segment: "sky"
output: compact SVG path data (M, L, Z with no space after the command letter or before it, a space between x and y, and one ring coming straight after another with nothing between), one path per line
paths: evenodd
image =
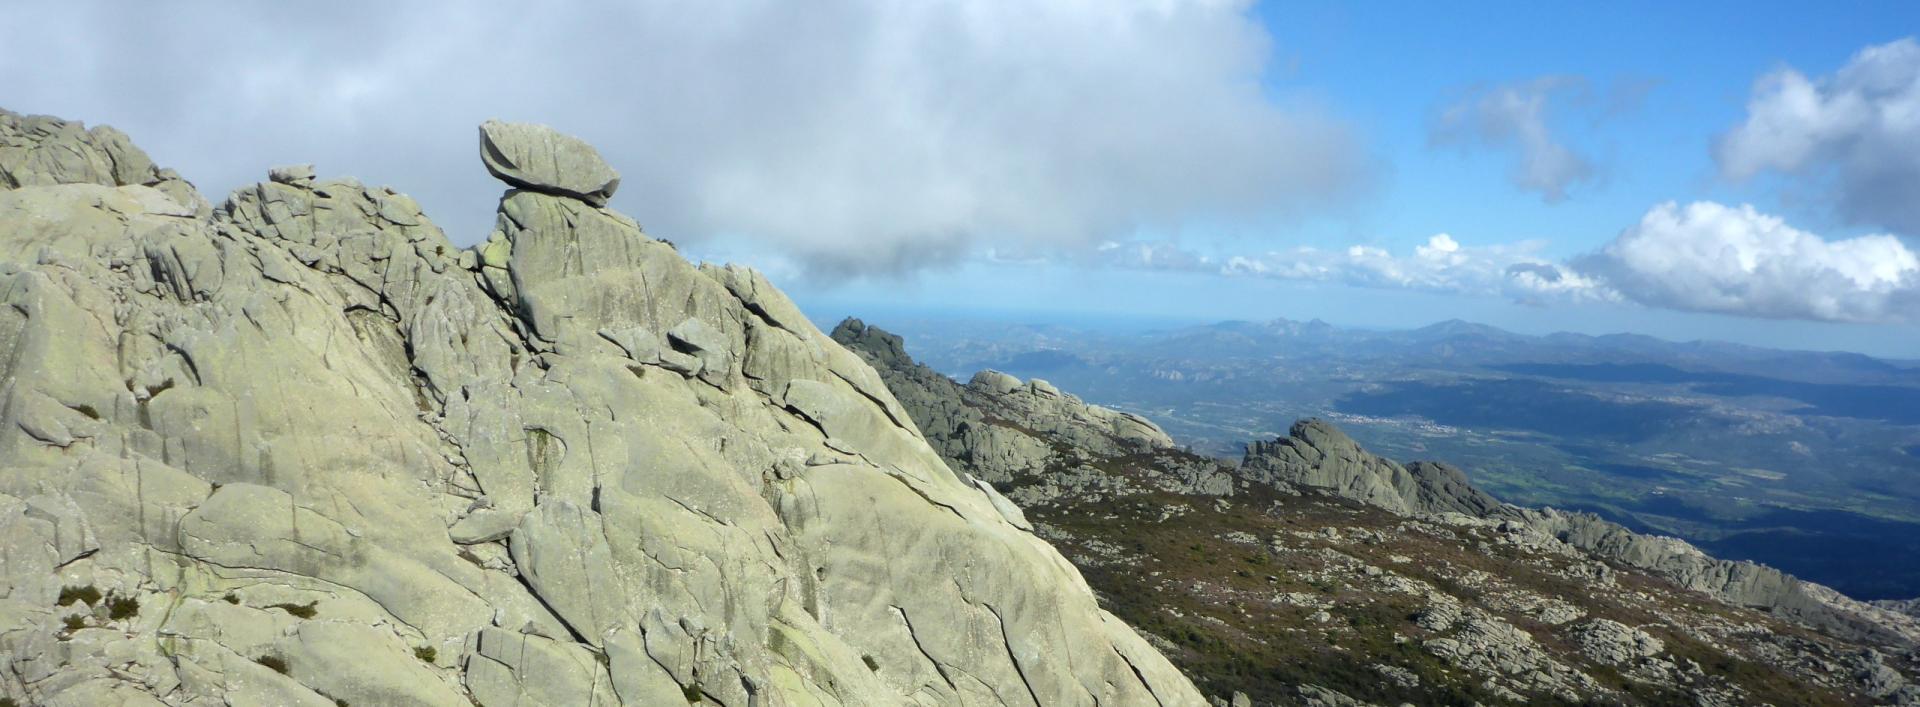
M59 2L25 5L0 33L0 108L113 124L216 200L280 164L314 163L322 177L351 176L411 193L458 245L484 240L502 187L480 168L474 128L488 118L544 122L594 143L624 178L611 204L693 256L759 266L816 318L933 311L1040 320L1134 316L1158 321L1293 318L1390 329L1459 318L1531 333L1619 331L1920 359L1920 7L1910 3L1472 3L1258 3L1221 0L724 3L373 3L350 0L318 6L279 4Z

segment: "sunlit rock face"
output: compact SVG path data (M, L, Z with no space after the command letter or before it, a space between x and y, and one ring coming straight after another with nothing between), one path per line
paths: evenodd
M1075 569L1026 529L1015 508L947 468L870 366L820 332L758 272L691 263L604 204L619 179L588 145L541 126L488 123L481 138L484 166L510 185L488 241L459 250L405 194L286 166L214 208L113 130L0 112L0 529L0 694L20 704L547 705L1204 704L1194 687L1128 627L1101 609Z

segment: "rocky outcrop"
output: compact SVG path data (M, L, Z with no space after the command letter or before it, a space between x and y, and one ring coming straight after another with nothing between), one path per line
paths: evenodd
M1911 615L1849 599L1829 588L1803 581L1764 565L1716 559L1680 539L1639 534L1592 514L1513 507L1472 486L1463 472L1446 464L1419 461L1405 466L1369 453L1331 424L1318 420L1303 420L1294 424L1287 437L1250 444L1240 469L1244 478L1314 488L1403 515L1461 515L1480 520L1504 521L1516 528L1524 527L1534 537L1560 542L1599 558L1633 567L1736 606L1753 607L1853 640L1876 645L1910 645L1920 641L1920 623Z
M92 184L112 187L142 185L158 190L198 216L207 216L212 209L193 187L172 170L159 167L123 133L109 126L96 126L90 129L78 122L40 115L22 115L0 108L0 189L67 184Z
M816 329L757 272L690 263L600 203L614 188L571 139L534 126L491 126L484 161L517 188L502 197L495 233L475 250L460 250L402 193L284 167L205 214L196 195L106 129L6 114L0 216L0 531L0 695L21 704L727 704L1204 704L1189 682L1131 629L1101 609L1078 572L1026 527L1016 508L950 471L871 368Z
M1367 452L1337 427L1315 418L1296 422L1285 437L1250 444L1241 465L1242 477L1268 483L1284 483L1321 490L1403 514L1461 513L1478 517L1504 512L1505 505L1471 485L1463 471L1438 462L1417 462L1406 466Z
M1881 600L1872 602L1873 606L1892 612L1920 618L1920 599L1907 599L1905 600Z
M1215 462L1177 453L1172 439L1157 426L1140 416L1089 404L1041 379L1025 381L997 371L980 371L965 386L910 358L899 336L852 318L835 327L832 337L871 363L933 446L953 466L1007 491L1021 505L1047 502L1064 494L1111 494L1135 481L1113 473L1116 463L1149 471L1151 485L1170 490L1221 495L1231 493L1231 476ZM1129 464L1150 457L1152 464Z
M1649 572L1687 589L1702 592L1730 604L1759 609L1845 638L1874 645L1910 646L1920 642L1920 621L1913 616L1849 598L1823 585L1807 582L1770 567L1750 562L1720 560L1677 538L1636 533L1593 514L1545 508L1521 510L1520 521L1535 530L1595 556Z
M1593 661L1609 665L1624 665L1655 657L1666 650L1663 642L1644 631L1609 619L1600 618L1590 621L1575 627L1573 633L1574 640L1580 651Z

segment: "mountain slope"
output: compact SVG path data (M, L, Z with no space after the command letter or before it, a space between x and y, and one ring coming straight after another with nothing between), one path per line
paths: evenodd
M1834 591L1753 562L1719 560L1676 538L1643 535L1589 513L1571 513L1550 508L1521 508L1504 504L1470 485L1464 473L1442 463L1416 462L1406 467L1367 452L1332 426L1316 419L1297 423L1287 437L1251 444L1241 466L1243 477L1260 481L1278 481L1320 490L1404 515L1458 513L1485 520L1514 522L1600 558L1633 567L1733 605L1757 608L1844 638L1874 645L1912 646L1920 642L1920 623L1907 614L1850 599Z
M873 370L809 324L782 294L750 269L690 264L623 215L599 206L618 179L588 145L538 126L482 126L485 166L510 183L488 242L458 250L406 195L344 179L316 180L310 167L281 168L214 208L112 131L0 111L0 480L1 696L15 704L554 705L1201 704L1199 693L1159 653L1097 603L1079 573L993 494L947 468Z
M1017 422L1005 426L1053 459L999 482L1041 534L1064 548L1111 610L1140 629L1209 693L1245 693L1254 704L1413 704L1586 703L1613 704L1920 704L1920 663L1907 622L1762 567L1714 560L1675 540L1634 535L1592 516L1510 506L1472 487L1459 469L1427 462L1403 465L1370 454L1324 421L1303 421L1283 438L1252 444L1238 467L1163 446L1147 451L1084 448ZM855 321L836 327L834 336L872 363L931 439L957 430L956 421L1006 408L1000 398L1025 395L1024 385L962 386L907 358L899 338ZM941 448L955 468L968 470L978 450L962 444Z

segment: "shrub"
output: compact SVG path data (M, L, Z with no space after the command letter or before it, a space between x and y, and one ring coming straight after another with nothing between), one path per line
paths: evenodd
M437 657L437 652L436 648L429 646L415 647L413 652L416 657L424 662L433 663Z
M103 597L96 587L89 585L82 587L63 587L57 602L58 606L68 606L78 602L82 602L90 606L99 601Z
M139 602L133 597L112 596L108 600L108 614L110 619L117 620L124 620L138 615L139 609Z
M264 655L255 659L255 662L284 675L288 674L289 670L289 666L283 658L273 655Z

